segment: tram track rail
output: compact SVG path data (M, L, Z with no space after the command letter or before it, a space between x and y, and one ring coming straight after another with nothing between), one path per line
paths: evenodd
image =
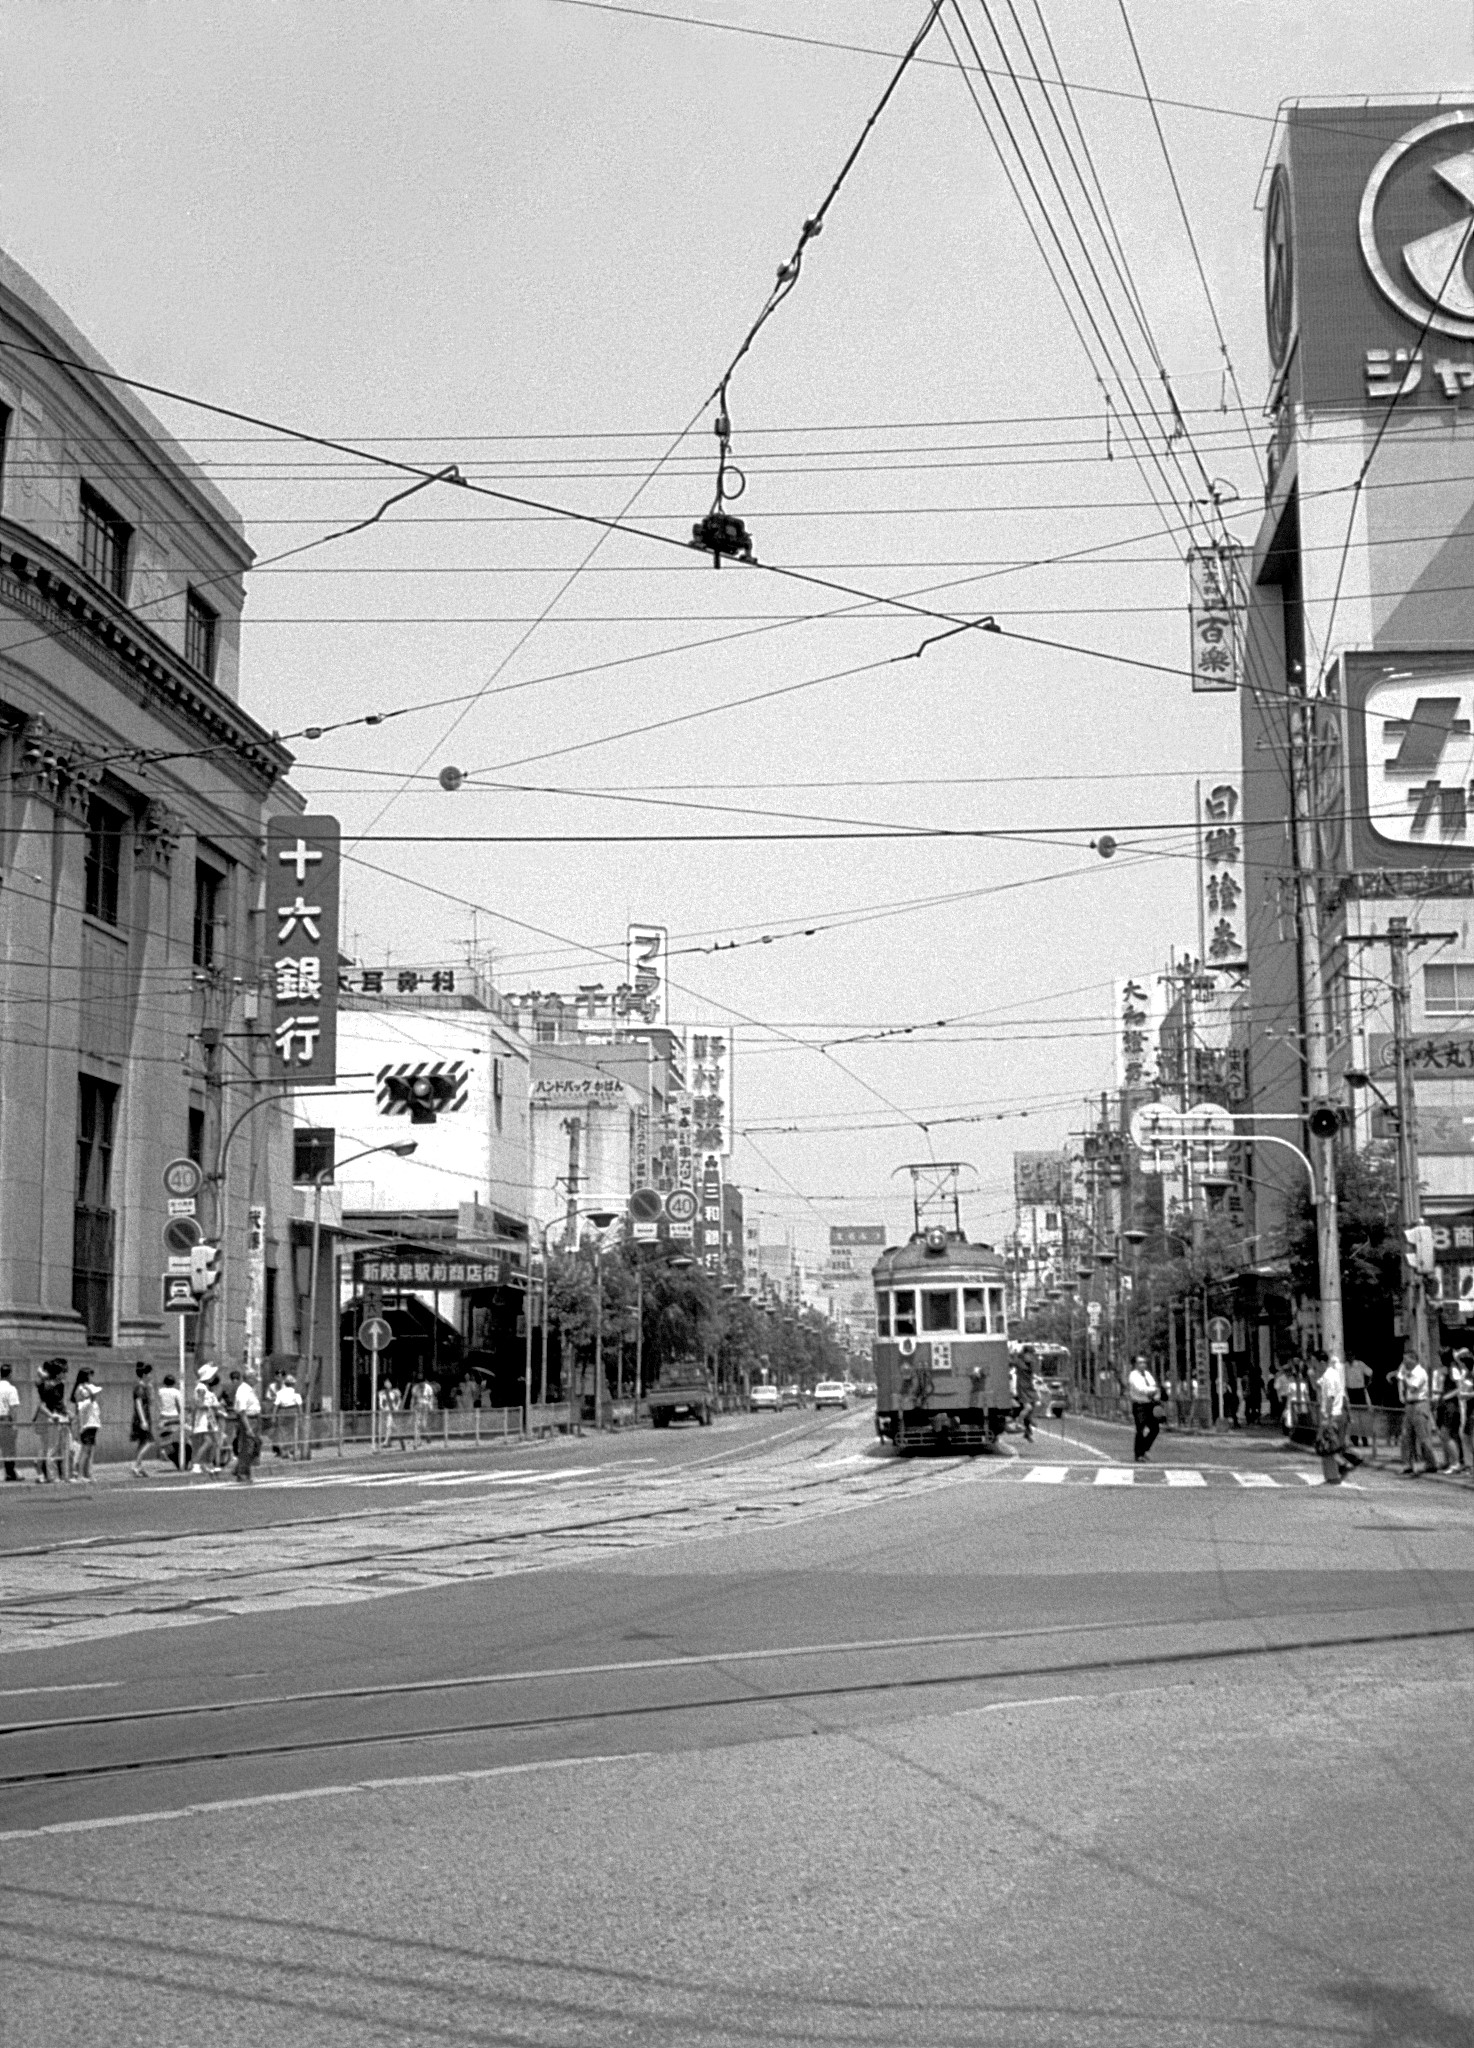
M1474 1617L1407 1627L1353 1629L1227 1644L1129 1649L1112 1654L973 1669L845 1679L720 1693L484 1717L426 1726L343 1731L297 1740L243 1741L187 1751L0 1772L0 1789L81 1784L212 1765L274 1760L412 1743L635 1723L649 1719L887 1695L917 1695L944 1689L1080 1679L1133 1671L1182 1669L1290 1656L1474 1638ZM308 1698L323 1701L403 1697L408 1693L567 1677L768 1662L805 1655L896 1654L925 1643L948 1647L972 1640L1015 1640L1029 1636L1231 1624L1144 1621L1058 1625L1039 1631L977 1632L968 1636L883 1640L874 1643L799 1646L553 1671L481 1675L470 1679L358 1688L256 1701L211 1702L175 1711L201 1714L270 1710ZM0 1730L4 1738L105 1726L120 1719L156 1723L165 1714L123 1714L14 1724Z
M427 1497L409 1501L379 1504L318 1515L282 1516L274 1520L216 1525L209 1529L151 1530L64 1537L53 1543L0 1548L0 1563L36 1558L77 1556L136 1545L178 1545L233 1536L263 1535L274 1531L333 1527L357 1521L409 1516L459 1504L448 1497L443 1501ZM821 1428L834 1426L815 1420L776 1439L763 1438L668 1466L663 1476L675 1480L686 1474L721 1466L731 1471L744 1469L728 1460L754 1459L814 1437ZM611 1482L625 1476L619 1461L612 1461L607 1471ZM495 1485L523 1475L487 1474L487 1484ZM555 1468L539 1477L554 1485L564 1476ZM364 1475L364 1485L382 1480L382 1471ZM493 1494L492 1499L520 1497L508 1490L505 1496ZM345 1478L342 1483L351 1486L354 1480Z

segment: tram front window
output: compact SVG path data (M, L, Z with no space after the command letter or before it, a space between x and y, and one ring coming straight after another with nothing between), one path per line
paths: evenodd
M981 1288L964 1288L963 1295L964 1334L972 1336L987 1335L986 1291Z
M890 1335L890 1296L885 1293L876 1293L876 1335L884 1339Z
M893 1296L893 1335L898 1338L909 1336L914 1338L917 1333L915 1292L911 1290L896 1290Z
M941 1290L925 1290L922 1294L922 1326L926 1333L950 1333L956 1330L956 1298L954 1289Z
M1004 1289L1000 1287L988 1288L989 1325L991 1333L1001 1335L1006 1333L1005 1294Z

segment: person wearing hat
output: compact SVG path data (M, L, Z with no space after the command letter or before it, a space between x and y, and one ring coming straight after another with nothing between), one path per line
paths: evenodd
M222 1466L223 1432L221 1418L223 1410L218 1388L218 1371L213 1362L207 1361L199 1367L191 1396L192 1421L191 1432L194 1442L193 1469L197 1475L219 1476Z

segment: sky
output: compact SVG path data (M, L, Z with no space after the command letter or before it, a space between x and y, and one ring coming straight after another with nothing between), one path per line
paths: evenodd
M644 11L564 0L361 0L236 7L205 0L0 4L7 53L0 134L0 239L122 373L364 451L362 460L163 401L155 407L240 509L260 558L366 518L413 477L455 464L476 492L435 483L366 530L249 578L241 701L293 742L296 786L345 822L345 935L365 965L463 966L472 950L508 990L620 982L629 920L670 927L673 1019L727 1025L735 1041L736 1174L765 1229L817 1250L830 1223L910 1224L902 1164L931 1156L967 1160L969 1232L996 1239L1010 1224L1012 1151L1058 1147L1112 1080L1111 985L1196 947L1193 783L1238 767L1237 704L1189 691L1184 549L1216 493L1228 533L1253 536L1267 378L1257 197L1277 104L1291 96L1451 92L1474 73L1470 7L1440 0L1400 13L1353 0L1244 0L1207 11L1147 0L1121 0L949 0L870 130L865 126L929 8L920 0L652 0ZM733 370L726 402L757 567L713 567L683 543L715 498L717 389L799 238L863 136L792 287ZM1068 261L1094 314L1067 313L1058 283ZM1007 71L1063 77L1071 91L1011 85ZM1002 630L924 641L989 614ZM922 835L861 843L877 824Z

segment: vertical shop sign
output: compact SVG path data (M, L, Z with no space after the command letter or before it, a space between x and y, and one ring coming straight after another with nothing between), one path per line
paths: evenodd
M1246 966L1244 887L1239 813L1240 793L1236 785L1222 781L1204 793L1199 821L1200 845L1200 881L1203 909L1204 965L1219 970Z
M668 1025L668 930L664 927L630 924L627 928L627 979L633 1002L639 1006L646 1021L663 1028Z
M1195 693L1235 692L1243 675L1244 615L1241 550L1233 545L1223 544L1189 551L1191 666L1192 688Z
M336 1081L340 827L337 818L322 815L272 818L267 825L266 942L274 997L271 1075L280 1087L321 1089Z

